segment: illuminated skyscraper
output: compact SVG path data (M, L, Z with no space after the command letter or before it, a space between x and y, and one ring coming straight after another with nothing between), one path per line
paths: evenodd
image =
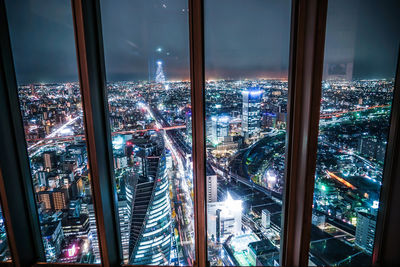
M172 231L171 218L171 209L169 197L169 186L166 170L165 148L162 137L156 133L137 136L129 142L133 145L134 165L138 168L135 172L136 175L128 180L126 185L127 199L132 198L131 211L131 218L129 242L129 246L130 264L149 265L169 265L170 256ZM132 192L132 196L128 196L128 192Z
M100 257L99 244L97 234L96 220L94 206L93 204L88 204L87 207L89 219L89 225L90 229L89 238L91 241L92 246L95 258L94 262L96 263L100 263Z
M68 198L68 192L66 188L62 188L64 189L59 189L53 190L52 195L53 200L54 210L62 210L67 208Z
M212 122L211 135L211 141L216 144L222 141L225 136L226 138L229 134L229 124L230 118L227 116L214 116L210 118Z
M188 110L185 114L186 133L187 141L190 145L192 142L192 114L191 110Z
M207 188L206 193L207 191L207 201L210 202L217 202L218 185L217 180L217 176L214 170L211 166L210 164L206 164L206 172Z
M262 226L266 229L270 228L271 214L271 212L267 209L263 209L262 211L262 215L261 222Z
M242 133L246 140L251 137L260 133L261 121L261 107L262 91L257 87L252 87L242 92L243 97L242 114Z
M207 224L208 226L207 231L211 239L215 239L219 242L225 238L231 235L236 235L241 233L242 222L242 200L234 200L228 191L226 200L222 202L207 202Z
M52 261L56 260L59 255L61 251L61 246L64 239L64 235L63 230L61 223L61 221L57 221L53 222L47 222L41 225L42 233L42 239L46 254L46 258L48 261Z
M124 261L129 259L129 236L131 217L131 205L130 207L131 196L130 192L126 192L127 196L129 193L130 201L123 199L119 199L118 202L118 210L120 221L121 246L122 246L123 257Z

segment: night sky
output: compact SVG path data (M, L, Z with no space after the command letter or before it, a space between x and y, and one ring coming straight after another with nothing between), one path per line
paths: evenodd
M205 0L206 79L282 78L287 78L289 56L290 0ZM163 60L166 79L189 79L188 13L186 0L105 0L101 2L103 34L107 75L108 81L133 80L146 80L154 77L156 61ZM325 69L329 64L353 64L353 78L390 78L394 76L397 54L400 41L400 0L330 0L329 4L325 56ZM69 0L6 0L17 78L19 83L73 81L78 80L71 9Z

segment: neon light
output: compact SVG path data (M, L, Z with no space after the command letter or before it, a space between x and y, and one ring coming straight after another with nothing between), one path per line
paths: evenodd
M76 248L74 243L72 247L68 249L68 255L69 257L73 257L75 255L76 251Z

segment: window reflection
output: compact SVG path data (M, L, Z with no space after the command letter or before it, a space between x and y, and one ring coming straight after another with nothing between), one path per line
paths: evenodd
M208 260L212 266L272 266L279 265L282 209L282 195L284 187L285 143L287 113L290 16L290 1L205 1L206 113L206 133L207 155L206 166Z
M328 11L324 69L319 127L318 146L313 206L310 251L310 262L317 265L342 266L360 266L371 265L377 216L388 135L398 46L400 40L397 26L399 22L396 11L400 8L398 1L329 1Z
M71 1L51 1L47 0L31 1L6 1L14 60L18 85L18 93L28 151L42 239L45 251L46 261L65 263L100 263L100 257L90 181L91 179L88 167L88 157L85 140L81 97L78 79L71 5Z
M119 1L117 6L114 1L101 0L107 78L108 98L114 157L114 170L117 188L121 239L124 263L139 265L192 265L194 260L194 221L193 195L191 111L189 72L189 61L188 12L187 1L181 0Z

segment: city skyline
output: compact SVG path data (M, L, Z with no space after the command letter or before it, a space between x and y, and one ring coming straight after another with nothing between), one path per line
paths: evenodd
M229 13L223 16L227 1L205 2L206 78L211 79L230 79L235 80L249 78L286 78L289 60L289 42L290 0L256 1L245 9L241 9L241 0L229 1ZM129 1L123 1L118 5L112 5L112 1L102 1L103 34L108 81L127 81L148 80L153 72L152 67L157 60L163 60L168 71L167 76L170 80L189 80L188 20L186 1L152 0L152 3L137 2L134 7ZM325 59L325 63L338 65L352 63L352 71L354 79L385 78L393 78L396 59L400 38L396 33L397 22L394 13L400 6L400 2L393 0L386 0L386 5L381 5L372 0L364 1L356 0L352 2L342 0L329 4L330 12L328 16ZM77 68L71 8L67 3L61 2L56 4L48 0L42 0L42 4L25 3L17 1L8 1L7 6L17 77L21 84L77 81ZM145 19L148 15L157 19L151 22ZM228 24L237 25L226 32ZM350 34L360 28L357 35ZM240 16L242 20L235 20L236 16ZM137 14L133 18L128 14ZM385 32L380 28L385 25ZM115 17L115 13L123 15ZM170 29L174 29L172 37ZM122 29L119 25L126 25ZM46 31L42 30L45 24ZM264 32L269 34L258 34Z
M104 43L106 99L101 100L108 111L106 124L112 157L107 175L115 197L111 214L118 215L117 229L121 264L192 266L196 260L197 240L204 237L207 246L205 258L213 266L278 266L285 227L286 174L291 172L294 165L286 166L287 142L295 133L287 131L287 124L297 117L288 112L288 102L292 101L290 80L288 76L290 8L290 0L251 0L247 6L240 0L205 1L205 31L204 140L192 133L192 89L189 79L188 9L184 0L119 1L101 0L101 6ZM319 129L312 129L318 134L311 219L309 242L309 262L318 266L371 265L390 122L394 88L394 74L399 36L394 34L397 2L387 0L387 5L381 5L371 0L329 1L325 54L319 106ZM84 114L88 99L82 98L76 61L70 1L58 2L48 0L29 0L24 3L7 2L18 89L19 106L23 124L40 231L47 262L72 263L101 263L100 246L103 237L97 227L97 185L91 181L97 181L92 148L86 141L94 136L84 128L89 114ZM205 155L204 174L205 186L204 195L196 196L198 185L193 168L198 163L193 160L194 143L204 145ZM195 203L206 198L206 223L195 226ZM199 226L205 228L206 235L198 238ZM392 18L381 22L384 15Z
M256 259L246 256L243 250L262 248L266 256L263 263L274 264L278 261L284 179L284 156L286 117L287 81L273 80L250 80L245 82L233 81L215 81L208 83L206 92L207 180L216 190L207 190L209 225L209 256L213 266L230 260L243 265L256 265ZM379 189L382 183L382 171L393 87L393 81L379 80L349 82L338 80L323 83L320 131L312 223L311 255L332 265L343 260L356 264L370 262L376 211L379 206ZM140 236L138 220L144 209L136 209L135 191L146 195L149 210L151 189L142 189L146 184L155 182L155 173L161 177L157 182L159 188L167 188L162 177L169 177L171 210L157 216L150 211L146 228L148 235L167 229L154 227L154 220L162 220L167 227L175 227L163 237L174 236L170 254L160 255L155 260L182 265L192 262L193 247L192 210L193 184L190 165L191 143L190 113L187 106L190 102L189 82L159 83L118 82L109 84L110 125L112 130L115 176L117 188L122 244L125 259L132 263L137 261L133 248ZM76 82L21 86L19 90L29 151L41 218L42 231L53 233L57 240L44 236L48 261L99 260L94 211L90 199L90 184L88 179L86 146L82 139L83 132L80 108L76 101L79 88ZM154 150L146 136L153 138L161 133L165 143ZM329 256L332 250L324 251L321 246L330 237L328 244L334 250L345 247L334 259ZM166 161L157 168L147 166L156 159L164 148ZM223 242L234 256L218 257ZM239 201L242 208L240 213L231 211L232 204ZM169 202L159 199L154 201L160 207L170 208ZM86 259L81 256L86 243L90 244ZM57 107L50 104L55 100L66 104ZM66 196L65 182L72 190ZM76 225L82 230L70 230L70 225ZM148 239L139 248L147 249ZM346 199L346 195L352 195L352 199ZM188 238L181 243L180 238Z

